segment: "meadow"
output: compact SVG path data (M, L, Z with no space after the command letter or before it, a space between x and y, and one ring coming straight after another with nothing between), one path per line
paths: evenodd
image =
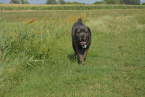
M145 95L145 26L145 9L103 9L101 10L83 10L75 11L71 10L63 11L56 10L46 11L6 11L2 13L2 17L0 19L0 96L3 97L144 97ZM83 20L83 23L91 28L92 34L92 43L88 52L86 60L86 64L87 65L83 66L77 62L74 57L74 52L72 48L71 35L71 28L80 16Z

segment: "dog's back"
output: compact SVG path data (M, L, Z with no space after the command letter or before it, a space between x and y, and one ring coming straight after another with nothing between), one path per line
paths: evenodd
M73 25L72 30L73 30L78 26L86 26L82 23L82 19L80 17L77 22Z

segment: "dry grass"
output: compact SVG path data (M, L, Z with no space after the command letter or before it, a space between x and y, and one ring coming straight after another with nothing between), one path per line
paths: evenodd
M136 17L128 16L115 17L111 16L102 16L104 17L99 17L90 21L89 21L85 24L90 25L91 29L96 30L100 32L116 33L125 32L127 31L128 32L138 25L139 24L134 24L133 26L134 21L135 23L136 21L134 18Z

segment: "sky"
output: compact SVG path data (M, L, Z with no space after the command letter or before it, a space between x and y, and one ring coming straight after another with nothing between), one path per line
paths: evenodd
M101 0L65 0L66 2L70 2L74 1L88 4L92 4L97 1L103 1ZM27 1L31 4L42 4L46 3L46 0L29 0ZM11 0L0 0L0 3L4 3L8 4ZM144 1L145 3L145 0L140 0L142 4Z

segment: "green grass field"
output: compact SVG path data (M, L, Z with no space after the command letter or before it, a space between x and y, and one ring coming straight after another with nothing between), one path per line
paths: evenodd
M84 11L35 11L27 12L29 11L19 12L3 12L2 16L4 17L0 19L0 96L3 97L144 97L145 95L145 18L145 13L143 13L144 9L113 9L109 10L103 9L104 10ZM86 60L86 64L87 65L83 66L77 62L74 58L74 52L72 48L71 35L71 27L76 21L80 17L82 17L84 23L91 28L92 34L92 43L88 52Z

